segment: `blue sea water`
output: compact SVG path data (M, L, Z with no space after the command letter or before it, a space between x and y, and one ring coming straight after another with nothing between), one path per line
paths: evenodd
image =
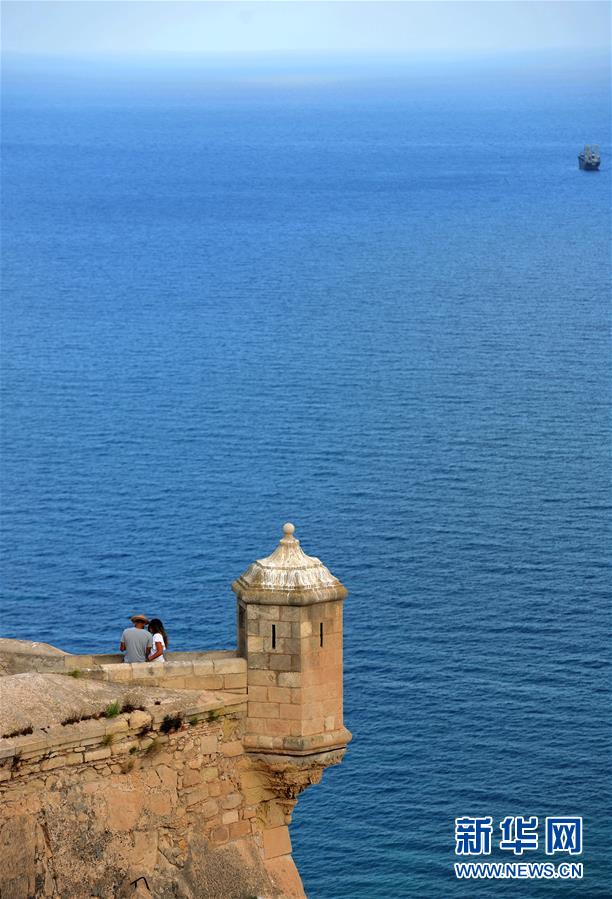
M407 73L383 77L227 78L181 72L174 80L111 77L50 85L37 73L26 83L5 78L3 208L4 238L2 348L3 635L47 641L73 651L112 651L131 610L160 614L176 649L232 647L235 640L234 600L228 582L276 545L284 521L293 520L306 551L321 557L351 590L345 609L345 714L354 738L344 762L300 798L292 827L294 854L310 899L610 896L609 515L610 96L605 80L483 68L480 72ZM453 880L455 816L584 815L584 882L466 883ZM586 139L602 144L602 171L579 173L575 156ZM545 860L541 850L522 860Z

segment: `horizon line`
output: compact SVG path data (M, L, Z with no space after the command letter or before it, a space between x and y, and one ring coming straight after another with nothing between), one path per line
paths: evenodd
M455 60L520 58L564 55L584 58L593 57L610 59L607 45L594 48L580 48L561 45L554 47L548 46L538 48L510 48L504 51L497 48L471 48L467 49L431 48L420 50L401 51L391 54L382 51L312 50L295 52L290 50L216 51L193 51L171 50L158 51L122 50L109 50L97 52L45 52L17 50L4 50L0 52L0 59L60 61L92 61L109 59L186 61L203 63L210 62L243 60L269 62L279 61L302 62L314 61L373 62L393 64L403 63L409 64L414 60L429 58Z

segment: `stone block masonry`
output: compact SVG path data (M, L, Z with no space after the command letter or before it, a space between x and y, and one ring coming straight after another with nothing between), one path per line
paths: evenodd
M286 736L295 737L331 733L342 728L342 604L330 602L307 606L302 608L281 607L279 622L290 628L291 638L272 636L272 624L269 618L260 616L261 607L250 603L245 610L248 632L246 641L249 670L248 719L247 734L251 735ZM257 651L260 641L276 644L266 655ZM289 642L295 651L290 655L283 653ZM285 613L290 613L291 621L283 622ZM277 748L282 748L282 742L278 741ZM262 679L259 672L266 673Z
M51 725L46 732L19 735L0 741L0 841L3 863L0 867L0 895L16 899L35 897L114 897L138 895L206 897L264 895L273 897L305 895L291 855L288 825L290 814L280 806L266 774L245 753L243 739L246 704L244 698L233 694L217 695L155 691L146 706L110 718L94 717L74 723ZM280 883L277 865L268 871L267 861L285 855ZM123 702L134 694L122 693L118 699ZM10 692L12 676L2 682Z

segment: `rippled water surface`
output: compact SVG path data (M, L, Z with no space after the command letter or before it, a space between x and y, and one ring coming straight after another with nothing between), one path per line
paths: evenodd
M321 557L351 590L346 605L346 720L355 737L343 764L300 798L292 828L295 856L311 899L516 895L519 884L464 884L453 881L453 818L465 814L585 815L585 882L521 885L521 897L610 896L606 838L609 834L607 546L609 513L608 322L610 153L605 91L574 85L444 85L302 87L216 90L178 102L168 97L44 103L17 97L6 109L4 126L3 499L3 634L47 641L72 651L110 651L134 608L163 616L174 649L233 646L235 606L228 582L276 544L284 520L294 520L305 550ZM586 138L601 142L605 162L599 174L579 173L575 156Z

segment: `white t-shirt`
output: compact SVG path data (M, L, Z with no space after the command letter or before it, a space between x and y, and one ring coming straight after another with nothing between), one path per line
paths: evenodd
M164 640L160 633L155 633L152 638L153 643L152 652L157 651L159 647L158 644L161 644L162 649L165 653L166 648ZM152 664L159 663L163 663L165 660L163 655L162 655L152 660Z

